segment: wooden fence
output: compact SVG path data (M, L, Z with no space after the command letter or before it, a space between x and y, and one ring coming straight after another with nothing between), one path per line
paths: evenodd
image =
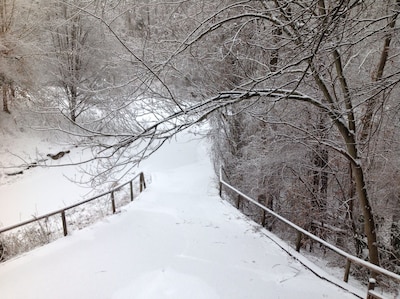
M90 198L74 204L52 212L48 213L20 223L0 229L0 234L13 230L50 217L59 214L62 222L63 233L66 237L68 234L68 226L66 218L66 211L74 208L88 203L105 196L110 195L110 201L112 213L116 213L115 197L115 193L128 184L130 187L130 200L133 201L134 197L133 182L139 178L139 191L142 192L146 188L146 184L143 172L141 172L129 181L114 188L108 191Z
M238 209L241 200L246 200L259 207L262 211L267 213L278 219L292 228L296 231L298 236L297 238L295 247L296 251L300 251L302 237L306 236L345 258L346 262L343 279L347 284L349 277L351 265L353 263L365 268L369 269L371 274L380 274L389 277L400 284L400 275L392 272L354 256L342 250L320 238L298 226L250 197L240 191L223 180L222 167L219 174L219 194L222 198L223 186L224 186L238 195L236 206ZM367 299L381 299L383 296L374 291L376 280L371 278L368 284Z

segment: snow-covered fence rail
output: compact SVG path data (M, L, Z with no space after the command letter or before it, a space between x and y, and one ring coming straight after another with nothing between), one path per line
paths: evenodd
M36 222L38 223L43 232L43 224L39 221L47 221L50 217L59 215L61 220L62 226L62 231L64 236L68 236L68 223L66 215L66 212L73 209L90 203L96 200L110 196L106 201L109 201L111 206L111 210L113 214L116 213L116 208L115 193L119 191L126 186L129 185L129 189L130 201L134 201L134 181L139 180L139 192L141 192L146 188L146 184L143 172L141 172L134 177L130 180L123 184L118 185L110 190L74 204L63 208L34 218L17 224L2 228L0 228L0 259L1 261L4 249L3 243L5 239L7 239L8 234L3 237L4 233L19 229L19 228L28 227ZM31 248L31 245L26 247ZM45 234L49 234L47 231ZM22 249L18 249L19 252Z
M313 234L309 232L283 217L257 201L237 189L225 181L222 174L222 168L220 168L219 179L219 194L222 198L223 187L225 186L239 196L236 206L238 209L240 199L246 200L261 208L265 212L278 219L297 231L298 237L296 241L296 251L300 251L300 245L302 237L306 236L328 248L346 259L345 271L343 281L348 282L351 264L353 263L368 269L371 273L384 275L396 281L400 284L400 275L392 272L354 256L329 243ZM370 282L368 285L368 289L367 298L372 299L383 298L377 296L377 293L373 291L375 286L375 280L370 278Z

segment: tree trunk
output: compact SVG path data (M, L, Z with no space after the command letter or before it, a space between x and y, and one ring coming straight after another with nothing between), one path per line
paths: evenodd
M369 256L370 262L376 265L379 265L379 256L378 252L377 241L376 228L371 206L370 205L366 189L366 185L362 168L358 165L352 164L352 170L356 184L356 188L360 202L361 208L363 212L364 220L364 229L367 239L368 248L369 252Z
M73 122L75 122L77 117L77 93L76 88L75 86L71 86L70 89L70 97L69 102L70 108L69 106L70 113L70 117Z
M354 239L354 243L356 251L356 254L359 258L362 252L362 245L359 238L359 232L356 225L354 217L354 199L356 195L355 185L353 176L351 163L349 163L349 176L348 197L348 213L346 214L346 218L348 218L350 222Z
M7 113L10 113L10 111L8 107L8 84L4 83L2 85L3 101L3 111Z
M276 47L276 49L273 49L270 54L270 62L269 60L270 68L271 72L275 72L277 69L278 64L279 60L279 51L275 45L278 43L278 40L282 34L282 29L280 28L274 28L272 32L274 36L273 37L273 44L272 42L273 47Z
M369 200L364 173L356 144L355 135L348 131L343 124L339 122L337 124L340 130L345 141L346 141L347 151L350 156L353 159L351 163L351 170L354 180L356 191L358 198L361 210L363 214L364 218L364 231L366 235L367 239L367 243L369 252L369 261L375 265L379 265L379 256L377 244L377 240L376 229L373 212Z
M317 144L314 149L313 154L312 160L314 169L312 172L313 194L313 198L312 202L313 206L317 211L318 215L315 215L319 218L318 221L324 222L326 215L327 204L328 182L328 174L326 170L328 166L328 161L329 155L327 150L323 145ZM322 140L325 138L326 124L322 113L318 118L318 122L315 129L316 131L316 136Z
M339 51L336 48L333 52L334 61L340 84L343 94L344 100L347 110L347 123L341 119L338 118L339 113L335 113L336 111L328 110L328 111L333 122L339 131L347 148L346 152L351 163L351 168L354 179L357 194L361 210L365 219L364 226L364 231L366 235L369 253L369 259L371 263L379 265L379 257L377 245L377 238L374 217L368 196L364 175L364 171L361 164L361 158L358 151L358 144L356 138L356 131L354 110L352 105L351 96L343 68ZM310 66L314 74L314 78L328 103L335 103L334 99L331 95L324 81L316 70L315 65L311 61Z

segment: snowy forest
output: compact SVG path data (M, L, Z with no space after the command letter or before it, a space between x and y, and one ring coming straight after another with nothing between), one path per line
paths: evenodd
M59 0L0 0L0 68L2 111L11 115L21 108L41 115L30 127L67 133L92 149L99 166L93 170L93 180L101 180L116 169L132 167L151 154L177 133L199 123L207 122L216 172L223 166L224 175L231 184L297 224L357 256L395 272L400 273L400 40L400 0L376 1L370 0ZM242 207L243 211L256 219L261 216L250 207ZM279 230L278 224L267 221L268 229Z

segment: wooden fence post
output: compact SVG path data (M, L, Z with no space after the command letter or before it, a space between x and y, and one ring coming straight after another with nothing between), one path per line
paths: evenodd
M368 290L373 290L375 289L376 281L374 278L370 278L369 281L368 286Z
M62 222L63 228L63 232L64 236L67 236L68 232L67 229L67 225L65 213L65 211L64 209L61 213Z
M349 278L351 264L351 260L347 258L346 261L345 272L343 281L347 283Z
M367 295L367 299L382 299L384 298L383 295L378 294L375 292L374 291L376 283L376 279L372 278L369 279Z
M219 197L223 198L222 197L222 183L220 180L219 185Z
M265 227L266 221L266 211L263 209L261 209L261 213L262 212L260 224L263 226L261 227ZM258 196L258 203L259 203L264 206L266 206L266 196L263 194L262 194Z
M131 180L130 182L130 196L131 202L132 202L134 198L133 193L133 184Z
M112 210L113 214L117 213L116 212L115 201L114 194L114 190L112 193L111 191L111 196Z
M240 193L237 197L236 207L239 211L240 209L241 197Z
M145 188L146 190L146 185L144 175L143 173L140 173L140 194Z
M266 211L264 210L262 210L262 214L261 223L262 227L265 227L266 223Z
M300 252L302 238L302 234L299 230L297 233L296 246L295 250L298 252Z

